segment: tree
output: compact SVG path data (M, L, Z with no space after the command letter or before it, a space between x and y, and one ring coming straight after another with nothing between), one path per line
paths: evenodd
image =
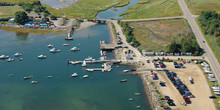
M57 17L53 15L51 15L50 19L53 20L57 20Z
M166 50L170 53L173 53L180 52L181 48L181 45L176 43L176 41L173 41L172 43L168 45L168 50Z
M23 24L22 25L27 21L28 21L28 17L26 13L23 11L19 11L15 13L15 22L19 24Z
M216 41L219 47L220 47L220 37L218 37Z

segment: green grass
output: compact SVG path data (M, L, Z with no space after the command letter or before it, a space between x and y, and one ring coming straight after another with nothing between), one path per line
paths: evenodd
M41 1L39 0L0 0L0 2L13 3L26 2Z
M24 11L22 7L16 5L14 6L1 6L0 9L0 17L14 16L14 14L18 11Z
M185 0L185 1L189 8L192 14L200 14L202 11L209 10L220 12L220 0Z
M149 0L138 0L138 3L141 4L149 3L151 1Z
M219 63L220 63L220 47L217 43L216 40L217 42L217 37L216 37L213 35L205 35L202 29L200 27L201 32L202 31L204 38L205 36L206 41L211 49L216 58ZM196 22L199 27L198 18L196 18Z
M141 43L142 44L138 47L140 50L155 51L153 52L161 51L165 51L168 44L169 44L174 40L176 40L178 42L182 41L180 40L186 38L188 35L193 34L191 29L189 26L188 22L184 19L171 19L169 20L164 20L150 21L134 22L130 22L129 24L134 30L133 34L137 41Z
M182 14L182 12L177 2L177 0L150 0L150 2L149 3L141 4L137 4L133 6L129 7L127 11L121 14L122 15L124 15L123 19L132 19L149 18L161 17L174 16L181 16Z
M40 34L47 33L65 33L63 31L57 30L46 30L34 29L22 28L10 27L0 26L0 29L10 32L15 32L30 33Z
M116 7L121 7L129 4L129 0L120 0L120 2L119 3L114 6Z

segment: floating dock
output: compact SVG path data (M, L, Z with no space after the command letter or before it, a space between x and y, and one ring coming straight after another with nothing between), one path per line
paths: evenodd
M84 61L87 63L104 63L108 62L115 63L119 63L122 61L120 60L93 60L91 61ZM68 64L81 64L84 62L82 61L72 61L68 60Z

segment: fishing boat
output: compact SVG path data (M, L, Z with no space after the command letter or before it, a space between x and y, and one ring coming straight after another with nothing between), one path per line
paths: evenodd
M71 44L64 43L63 46L69 46Z
M82 67L86 67L87 65L86 66L86 61L84 60L82 64Z
M34 76L31 75L31 76L24 77L24 80L30 79Z
M88 78L88 75L84 75L83 78Z
M127 80L128 79L124 79L120 80L120 82L126 82Z
M70 76L73 77L77 77L79 75L76 73L74 73Z
M44 55L39 55L38 58L41 59L46 59L46 56Z
M31 81L32 84L37 84L39 82L37 81Z
M11 62L15 60L11 58L10 58L6 60L8 61L6 62Z
M60 49L53 48L49 50L51 53L55 53L60 52Z
M0 59L5 59L9 58L9 56L3 55L2 56L1 54Z
M76 47L74 47L69 50L73 51L79 51L80 49Z
M22 54L17 52L17 53L14 54L15 57L18 57L22 55Z
M138 109L142 106L136 106L137 110Z
M54 46L52 44L48 44L47 46L48 48L52 48Z

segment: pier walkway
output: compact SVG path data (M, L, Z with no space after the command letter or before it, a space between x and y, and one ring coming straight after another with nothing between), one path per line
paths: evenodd
M120 63L121 61L122 60L118 60L112 59L114 60L95 60L89 61L85 61L87 63L104 63L108 62L113 63ZM68 63L71 64L82 64L83 62L83 61L72 61L68 60Z

